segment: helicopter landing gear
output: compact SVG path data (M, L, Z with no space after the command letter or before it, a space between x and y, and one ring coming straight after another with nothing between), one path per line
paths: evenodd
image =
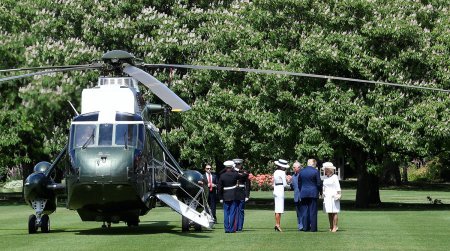
M101 227L104 228L111 228L111 222L107 222L107 224L105 224L105 221L104 221Z
M34 200L36 201L31 201L31 204L36 213L36 215L30 215L28 221L28 230L29 234L31 234L36 233L39 227L41 228L41 232L44 233L49 233L50 231L50 219L48 215L43 213L47 200Z
M36 233L38 228L36 224L36 216L34 214L29 216L28 225L28 230L29 234L31 234Z
M190 227L192 227L193 226L195 231L199 232L202 231L202 226L194 222L183 216L182 217L182 232L186 232L189 231Z
M127 221L126 223L128 227L138 227L139 225L139 220L129 220L131 221Z

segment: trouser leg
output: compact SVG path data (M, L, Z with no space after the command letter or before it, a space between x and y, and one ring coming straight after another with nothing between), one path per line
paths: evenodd
M315 198L311 198L311 201L309 209L310 213L311 230L312 232L316 232L317 230L317 199Z
M298 227L299 230L303 229L302 218L301 212L300 208L301 208L300 202L295 202L296 213L297 217Z
M301 220L303 224L303 230L308 231L310 230L310 221L308 203L309 198L302 198L302 200L300 203L300 208Z

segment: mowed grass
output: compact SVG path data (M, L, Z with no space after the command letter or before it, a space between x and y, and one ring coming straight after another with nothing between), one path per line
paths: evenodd
M273 232L274 218L271 192L252 192L253 201L246 210L245 231L233 234L225 234L223 228L223 212L219 204L218 212L219 222L214 229L201 232L192 231L185 233L181 231L180 215L166 207L157 207L141 218L140 227L130 228L123 223L115 224L109 229L101 229L101 222L82 222L76 212L60 207L51 216L51 233L47 234L40 233L29 235L27 228L28 215L32 213L32 209L22 203L0 202L0 250L207 250L411 250L448 250L450 246L450 192L446 190L380 190L381 198L384 203L380 208L358 210L353 207L355 190L347 189L343 191L345 201L341 202L343 210L339 217L339 232L329 233L326 213L319 212L319 232L315 233L298 232L296 228L296 217L292 202L292 192L286 192L286 206L287 210L282 217L283 233ZM441 200L444 205L431 205L426 196Z

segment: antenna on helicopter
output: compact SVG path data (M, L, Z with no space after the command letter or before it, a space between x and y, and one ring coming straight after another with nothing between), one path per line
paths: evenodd
M79 116L79 113L78 112L70 101L71 100L66 101L68 102L74 111L77 116Z

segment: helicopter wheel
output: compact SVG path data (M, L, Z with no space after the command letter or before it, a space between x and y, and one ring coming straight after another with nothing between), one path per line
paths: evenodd
M202 231L202 226L198 224L195 223L194 226L194 230L198 232Z
M50 220L48 215L46 214L44 214L41 219L41 232L44 233L49 233L50 231Z
M139 226L139 222L137 221L128 221L126 222L128 227L138 227Z
M187 218L183 216L182 217L182 232L186 232L189 231L189 226L190 220Z
M29 234L32 234L37 232L36 221L36 216L34 215L30 215L29 217L28 224L28 228Z

